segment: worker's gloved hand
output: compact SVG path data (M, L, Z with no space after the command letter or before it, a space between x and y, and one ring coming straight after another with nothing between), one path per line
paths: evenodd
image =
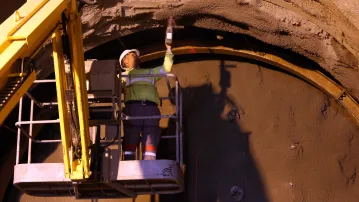
M172 67L173 63L173 56L172 49L171 45L166 44L167 51L166 49L166 51L164 60L163 64L163 68L167 73L171 72Z

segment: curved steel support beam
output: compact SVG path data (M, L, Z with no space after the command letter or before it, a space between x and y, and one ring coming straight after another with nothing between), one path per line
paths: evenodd
M309 69L295 65L275 55L262 52L258 52L246 50L238 50L230 48L220 46L216 47L205 47L187 46L172 49L175 55L194 54L201 54L205 53L210 54L219 54L237 56L251 59L260 61L280 68L300 77L304 80L310 83L322 91L336 100L351 114L358 126L359 126L359 105L347 91L346 93L346 89L341 86L330 79L320 72L316 70ZM156 52L141 56L141 62L144 62L152 60L162 58L165 54L165 50Z

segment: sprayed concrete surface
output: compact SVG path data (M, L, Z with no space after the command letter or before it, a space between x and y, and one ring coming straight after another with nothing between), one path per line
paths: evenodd
M328 0L324 1L314 0L184 0L154 0L136 1L126 0L122 1L114 0L98 0L95 5L84 5L81 10L82 16L85 50L90 49L109 40L143 30L165 26L165 20L173 14L179 25L200 27L208 29L249 35L266 43L292 50L313 60L345 86L354 97L359 98L359 86L357 82L359 78L358 68L359 48L359 0Z
M139 1L127 0L87 0L87 2L96 2L92 4L80 3L83 27L84 49L88 50L113 39L138 32L147 29L151 29L165 26L167 18L171 15L175 17L178 25L199 27L214 30L248 35L269 44L291 50L307 57L319 64L323 70L330 74L345 87L355 98L359 100L359 86L356 82L359 78L358 68L359 48L359 1L355 0L268 0L143 0ZM1 8L7 12L2 12L0 19L5 19L13 10L24 2L24 0L13 0L11 4L5 3ZM45 57L39 57L37 63L40 75L43 68L49 67L49 59L43 59L51 54L48 50L41 53Z
M359 198L359 186L356 180L356 173L359 162L359 129L344 109L333 100L308 84L292 76L273 69L264 68L263 65L245 61L207 60L206 61L178 64L174 66L173 72L178 75L184 94L184 144L186 171L186 190L183 194L172 196L140 197L137 202L164 201L234 202L229 191L235 185L243 188L245 192L244 202L304 202L356 202ZM61 162L61 148L52 147L45 149L38 148L37 154L50 154L42 158L47 162ZM14 192L12 201L19 196L20 201L39 202L50 201L55 202L76 201L70 198L36 198ZM240 118L232 122L227 119L227 112L236 108ZM174 150L162 141L162 154ZM162 95L166 95L165 84L160 82L159 87ZM162 122L162 126L169 130L171 123ZM165 106L163 112L170 111L171 107ZM97 200L101 201L126 201L124 200ZM50 138L51 134L47 133L45 137Z

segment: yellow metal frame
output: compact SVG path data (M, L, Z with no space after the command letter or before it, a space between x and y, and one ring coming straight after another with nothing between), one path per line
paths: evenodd
M211 54L221 54L237 56L243 57L260 61L278 67L294 74L300 77L306 81L310 83L330 96L339 102L350 114L355 122L359 125L359 105L351 95L347 93L345 88L336 83L317 70L313 70L308 68L301 67L291 63L275 55L266 53L246 50L238 50L231 48L221 46L213 47L183 46L183 47L173 48L173 53L177 55L186 54L198 54L202 53ZM141 62L145 62L150 60L162 58L166 51L159 51L153 53L141 56Z
M83 180L91 177L90 163L91 163L89 146L90 144L88 119L89 117L85 75L83 46L81 20L77 8L76 0L43 0L41 1L27 1L24 5L5 21L0 26L0 33L6 33L0 36L0 79L5 80L12 75L12 68L16 60L21 59L28 58L32 59L34 56L49 37L52 39L54 64L55 64L56 86L58 102L60 125L66 177L75 180ZM64 68L64 57L62 43L62 34L61 25L63 12L69 20L66 26L69 38L72 63L75 99L77 109L80 132L81 148L81 158L74 160L72 151L71 138L68 109L65 93L67 86L66 76ZM0 112L0 125L30 87L36 78L35 72L32 72L14 95Z
M71 12L69 13L70 17L70 21L68 25L68 33L70 42L72 59L73 74L75 93L78 115L80 131L81 145L81 159L78 161L73 161L73 170L72 174L71 179L78 179L89 178L91 174L90 167L90 152L88 148L90 144L88 119L89 119L88 105L88 100L86 86L86 82L84 60L83 46L81 20L79 13L77 11L77 7L76 0L72 0L69 9Z
M45 0L37 4L33 1L28 1L16 12L0 25L0 33L7 33L0 36L0 78L2 78L10 69L12 65L17 59L31 56L34 51L43 43L55 28L61 18L61 14L65 9L68 6L69 0ZM28 13L21 21L15 22L16 16L23 14Z
M67 114L67 110L68 111L65 97L66 81L65 67L63 58L64 58L63 52L62 45L61 31L58 29L53 33L52 38L53 52L54 66L56 82L57 99L58 105L58 110L60 122L60 129L63 148L64 162L65 174L68 179L70 176L70 160L69 155L71 155L71 137L67 134L70 134L69 121Z
M32 58L34 54L50 35L57 25L57 23L61 18L61 14L70 0L44 0L38 3L32 1L28 1L11 16L0 25L0 33L4 33L0 37L0 81L6 81L9 74L13 73L12 71L13 65L16 60L28 57ZM4 120L17 104L19 101L20 97L13 97L17 99L11 99L11 102L8 102L4 108L5 110L1 110L1 118ZM23 86L25 92L31 86ZM26 15L23 17L20 15ZM0 124L2 124L1 120Z

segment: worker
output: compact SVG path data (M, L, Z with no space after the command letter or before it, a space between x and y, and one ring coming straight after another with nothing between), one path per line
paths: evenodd
M140 68L139 61L140 52L135 49L127 50L123 51L119 59L120 66L125 70L125 75L129 75L129 77L122 77L122 83L124 90L125 107L123 111L125 115L134 117L139 116L157 116L161 115L158 106L160 101L156 86L156 82L162 77L130 77L130 75L141 74L162 74L171 72L173 64L173 55L171 46L166 44L167 50L165 54L163 65L155 68ZM124 160L135 160L135 154L136 148L139 142L140 134L142 132L142 142L143 160L155 160L156 156L157 148L159 144L161 130L159 126L160 117L153 119L124 120L124 137L123 142Z

